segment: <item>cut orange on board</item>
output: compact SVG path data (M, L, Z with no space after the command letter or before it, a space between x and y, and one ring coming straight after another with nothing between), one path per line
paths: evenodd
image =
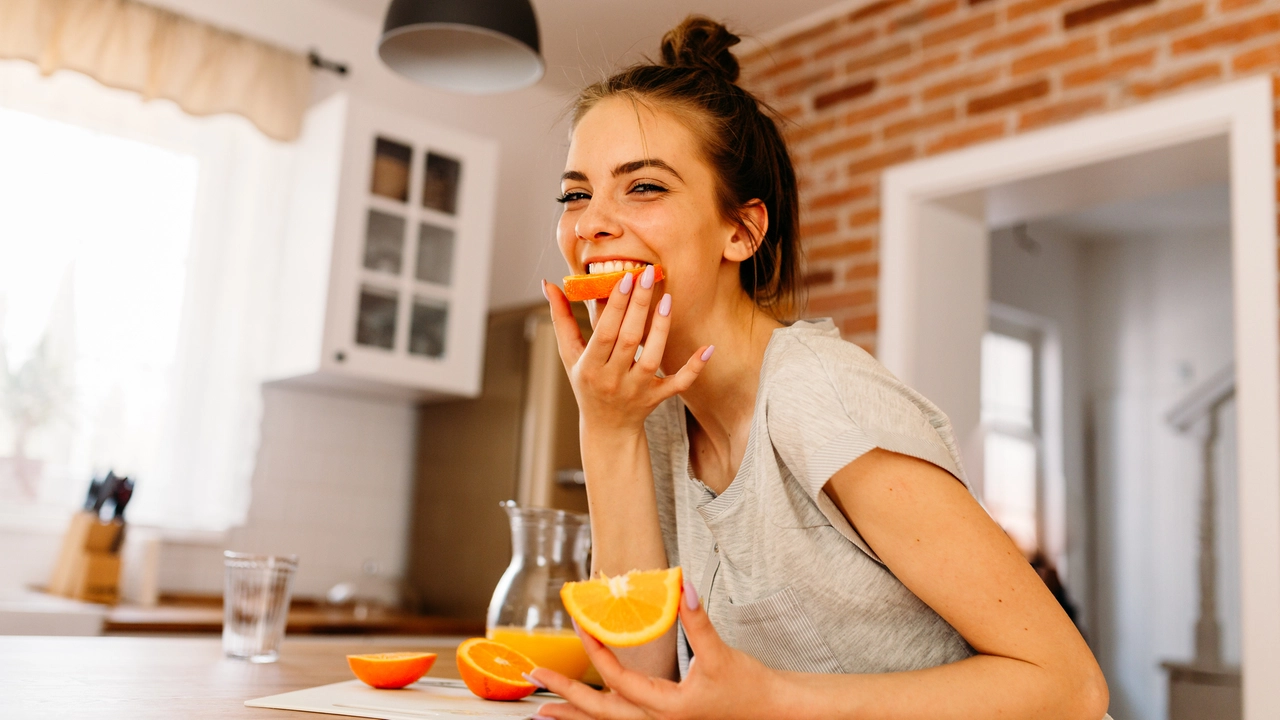
M481 638L472 638L462 643L457 650L457 668L462 679L473 693L485 699L507 701L520 699L533 693L538 688L521 676L535 669L535 664L524 655L503 644Z
M675 621L681 596L682 568L676 567L667 570L637 571L614 577L603 576L587 581L566 583L561 589L561 598L566 609L582 629L608 646L629 647L647 643L665 634Z
M564 292L569 301L583 301L593 299L603 299L609 297L614 287L627 272L637 275L643 272L644 267L635 269L604 273L587 274L566 276L564 280ZM655 282L662 280L664 275L661 265L654 265L655 275Z
M375 688L384 689L396 689L404 687L415 682L430 670L437 657L437 653L407 652L384 653L347 656L349 666L358 679Z

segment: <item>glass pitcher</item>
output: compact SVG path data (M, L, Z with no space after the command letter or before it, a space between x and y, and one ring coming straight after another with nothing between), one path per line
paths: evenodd
M590 529L588 515L542 508L522 508L510 499L499 504L509 517L512 536L512 560L496 587L489 606L486 625L488 638L506 644L529 657L535 664L553 669L571 678L582 678L590 663L561 602L559 591L564 582L588 579L588 555L590 547Z

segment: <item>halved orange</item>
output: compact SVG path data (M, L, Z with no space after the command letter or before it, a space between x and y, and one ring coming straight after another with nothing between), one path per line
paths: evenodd
M407 652L384 653L355 655L347 655L348 664L356 677L372 687L382 689L396 689L404 687L415 682L430 670L437 657L437 653Z
M460 676L471 691L480 697L491 700L507 701L520 699L533 693L538 687L524 679L522 675L535 669L535 664L524 655L503 644L482 638L473 638L463 642L457 649L457 666Z
M637 275L644 271L642 267L632 270L627 270L604 273L588 274L565 276L563 282L565 295L571 301L583 301L591 299L603 299L609 297L614 287L627 272ZM662 266L654 264L655 276L655 282L662 280L664 276Z
M631 647L649 642L665 634L676 620L681 594L682 575L680 566L665 570L633 571L621 576L609 577L602 575L598 578L585 581L565 583L561 589L561 598L566 609L580 627L605 644L618 647Z

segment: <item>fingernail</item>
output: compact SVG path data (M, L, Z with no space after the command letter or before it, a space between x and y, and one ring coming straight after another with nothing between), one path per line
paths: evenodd
M536 686L541 689L547 689L545 685L541 682L532 676L528 673L521 673L522 677L528 682Z
M708 361L712 355L715 349L715 345L711 345L705 350L701 356L701 360L704 362Z
M686 577L683 582L683 588L684 598L686 605L689 610L697 610L700 604L696 589L691 581Z
M645 289L649 289L653 286L655 273L653 265L648 265L641 275L640 280L641 287Z
M549 293L547 289L547 283L545 279L541 280L541 285L542 293L547 301L550 301Z
M664 317L669 315L671 308L671 296L665 293L659 304L658 309L658 313Z
M539 714L534 715L530 716L530 720L554 720L553 718Z
M634 279L634 275L631 273L626 273L619 284L619 291L624 295L629 293L633 287Z

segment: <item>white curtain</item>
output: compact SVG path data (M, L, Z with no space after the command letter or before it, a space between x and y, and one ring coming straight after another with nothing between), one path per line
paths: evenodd
M168 101L146 102L135 93L106 88L78 73L60 72L44 78L31 62L0 60L0 107L159 147L196 163L194 202L172 222L191 224L187 246L162 277L141 277L136 263L119 271L131 280L102 284L99 296L140 291L136 285L174 292L174 343L155 366L157 394L118 391L94 406L95 418L80 413L59 442L44 441L43 451L51 456L40 495L26 506L0 500L0 517L67 511L82 496L90 475L110 465L134 475L139 485L127 516L133 522L173 528L219 530L242 522L246 516L261 415L261 389L272 319L271 309L280 238L284 235L294 156L293 146L267 139L241 116L193 118ZM95 211L74 181L48 190L65 193L65 212L90 216L111 215L110 207ZM78 171L74 154L50 153L49 162L70 181ZM86 268L94 256L81 254L75 271L85 277L108 272L108 263ZM6 214L18 218L26 208L9 206L20 193L0 197L0 231ZM82 321L76 341L89 337ZM137 349L121 343L117 355ZM149 216L124 221L153 222ZM78 402L88 402L83 387ZM128 202L147 200L128 195ZM158 216L174 208L158 208Z

